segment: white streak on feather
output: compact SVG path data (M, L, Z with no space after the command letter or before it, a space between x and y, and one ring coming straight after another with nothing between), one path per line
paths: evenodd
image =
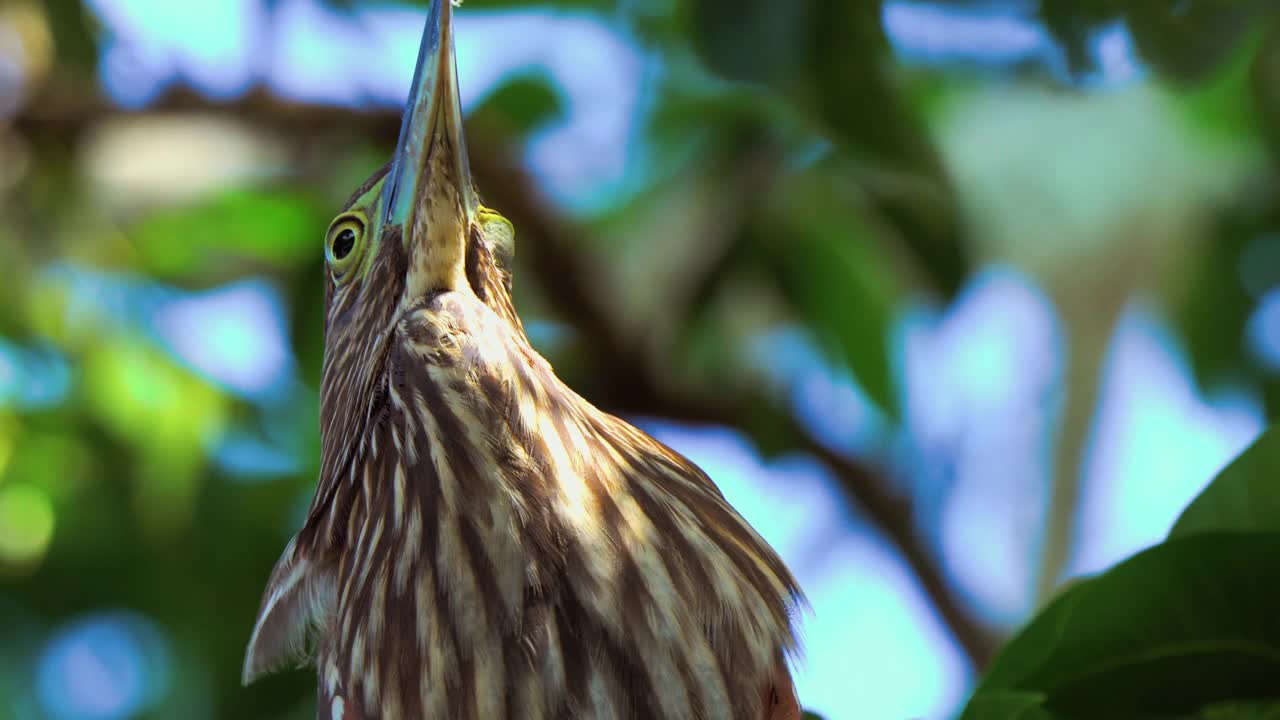
M421 511L415 504L408 509L407 527L401 548L396 561L395 583L397 595L404 595L408 588L408 581L413 562L418 556L421 549L422 530Z
M477 718L499 718L506 717L505 705L506 687L503 663L495 638L489 638L489 642L479 643L473 647L474 681L472 689Z
M562 692L566 685L566 678L559 630L555 615L548 613L545 623L545 638L546 642L542 657L541 678L541 683L548 695L557 696Z
M448 457L439 439L441 433L439 425L421 397L415 396L414 406L421 423L421 433L427 438L438 489L440 493L441 509L442 514L453 514L457 512L456 481L452 468L448 462Z
M593 653L589 671L588 691L591 704L591 711L588 716L598 720L619 720L619 713L613 702L616 695L614 684L610 681L613 674L613 668L608 668L611 672L605 673L606 667L604 660Z
M434 576L429 564L423 564L418 579L417 608L418 649L424 660L423 677L419 689L423 715L428 718L442 718L447 716L448 685L449 681L447 673L451 670L456 674L456 666L453 662L452 651L447 646L448 639L441 625L441 619L436 607L436 590Z
M541 438L547 450L556 492L553 493L553 509L569 527L575 538L583 547L583 561L597 591L589 587L576 587L573 589L614 638L624 637L618 606L615 579L618 562L617 551L600 522L598 508L587 485L587 480L575 467L550 418L544 416L540 421Z
M465 560L467 551L463 545L456 517L447 515L441 518L438 533L436 565L443 586L448 588L449 607L454 626L461 637L479 637L488 627L487 619L483 614L484 602L471 565Z
M521 498L521 492L503 472L495 472L468 479L469 484L473 483L482 485L471 490L480 496L488 498L489 526L472 525L482 536L482 547L497 575L494 579L499 589L499 599L508 618L519 615L523 598L523 556L519 541L520 535L515 516L517 498ZM475 456L478 468L498 468L499 464L492 443L493 435L477 417L468 398L464 397L453 387L450 376L441 369L432 367L429 371L430 376L440 391L445 404L453 410L463 428L464 436L458 440ZM490 482L494 486L482 487Z
M357 624L354 629L351 647L350 658L349 677L356 678L364 677L368 669L365 665L365 639L363 628Z
M329 695L336 695L340 680L338 667L335 661L331 658L326 665L325 677Z
M405 512L406 492L406 480L403 465L397 461L393 476L393 526L394 530L399 531L402 525Z

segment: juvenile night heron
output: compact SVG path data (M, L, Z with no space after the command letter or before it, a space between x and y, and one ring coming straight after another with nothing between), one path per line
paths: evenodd
M325 336L321 412L322 460L319 481L305 524L285 549L270 578L245 657L244 682L293 661L314 661L318 668L320 718L545 719L631 718L790 720L801 717L785 658L795 650L793 618L801 593L783 562L694 464L620 419L603 413L566 387L530 345L510 298L514 232L510 222L478 203L471 181L462 130L449 0L435 0L430 8L410 98L393 161L364 184L328 229Z

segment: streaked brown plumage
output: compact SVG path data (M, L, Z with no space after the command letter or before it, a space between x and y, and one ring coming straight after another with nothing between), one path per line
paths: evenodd
M321 718L636 718L798 719L800 714L785 661L795 647L793 613L801 594L785 565L694 464L622 420L601 412L564 385L531 346L512 305L510 264L513 234L510 223L475 202L466 165L453 67L450 7L433 3L397 159L362 187L330 228L321 417L322 469L308 518L273 570L245 661L245 682L296 657L317 663Z

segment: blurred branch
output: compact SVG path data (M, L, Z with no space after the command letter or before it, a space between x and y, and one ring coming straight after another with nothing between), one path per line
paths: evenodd
M174 113L208 114L243 121L270 131L285 133L293 138L323 136L332 132L369 137L384 137L390 145L395 142L399 128L401 111L397 108L363 110L288 101L272 94L265 88L256 89L235 100L219 103L187 88L176 88L137 113L124 110L102 97L95 84L63 82L46 85L11 122L15 130L28 136L56 136L62 139L72 139L106 120L113 118Z
M1046 523L1042 541L1041 557L1035 592L1037 608L1047 605L1054 597L1066 571L1075 542L1082 491L1081 482L1085 457L1101 383L1106 337L1092 333L1067 344L1065 383L1067 390L1060 433L1054 448L1049 500L1046 506Z
M472 168L487 200L507 214L520 230L520 257L554 307L577 331L598 375L593 400L615 412L734 427L740 426L753 408L764 408L779 421L778 432L793 449L814 456L828 467L848 494L898 551L977 670L983 668L992 656L1000 638L971 614L951 588L942 567L916 529L911 500L894 489L879 471L838 453L818 442L777 400L756 392L735 393L707 392L696 396L667 384L638 339L626 333L600 299L606 294L593 286L601 277L578 250L587 246L561 217L554 213L523 169L504 161L503 143L497 138L485 137L482 127L471 149ZM146 113L185 112L214 114L243 120L294 137L322 139L330 133L385 138L389 148L399 129L399 110L362 111L285 102L259 90L230 103L215 103L189 91L174 91L147 109ZM92 92L66 92L43 95L12 123L15 130L28 135L70 141L100 121L126 114ZM744 188L770 182L759 175L772 164L766 160L743 181ZM705 282L715 283L716 263L711 262ZM695 297L707 289L697 285L689 290Z
M701 259L701 265L686 286L677 289L671 302L676 307L685 309L683 317L690 317L692 308L709 303L737 266L750 241L750 226L758 220L761 198L770 197L782 174L784 157L783 150L765 138L750 137L745 139L733 160L712 171L726 180L720 183L721 189L711 195L709 202L715 209L707 215L715 220L709 222L698 238L699 244L714 249Z

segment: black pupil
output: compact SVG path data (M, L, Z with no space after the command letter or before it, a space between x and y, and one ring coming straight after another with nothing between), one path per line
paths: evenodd
M356 235L353 229L349 228L343 228L333 242L333 255L337 260L341 260L348 256L354 247L356 240Z

